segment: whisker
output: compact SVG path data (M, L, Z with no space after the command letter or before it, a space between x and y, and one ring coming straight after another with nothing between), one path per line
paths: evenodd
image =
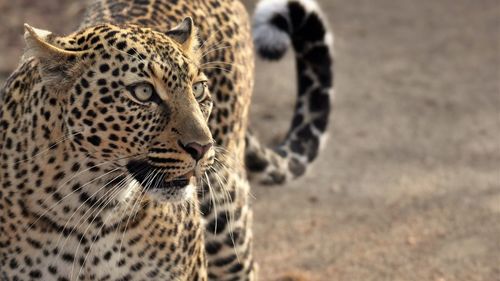
M124 217L127 216L127 221L129 217L127 214L131 208L132 207L135 205L135 201L132 204L132 206L130 206L130 203L127 203L126 208L124 211ZM126 219L121 219L116 229L117 230L116 233L120 232L121 227L122 229L122 224L125 220ZM133 179L134 179L132 175L127 175L126 178L130 181L129 184L131 183ZM121 253L122 241L120 240L119 254L120 257ZM141 193L141 189L138 189L137 192ZM145 168L144 167L141 171L141 172L144 171ZM138 200L137 199L137 198L133 199L130 200ZM131 188L134 185L130 185ZM134 196L135 198L135 195Z
M218 216L217 207L217 203L214 196L214 191L211 185L210 180L207 174L205 174L207 178L207 183L209 188L209 192L211 197L212 205L214 208L214 217L215 221L214 234L215 235L217 231L217 220Z
M208 69L217 69L222 70L229 73L232 71L230 70L225 68L217 67L204 67L202 68L203 70Z
M103 207L100 212L96 214L85 231L82 237L84 237L87 231L94 221L102 211L106 210L106 206L113 201L120 192L121 191L126 180L126 178L123 178L115 187L115 192L109 196L109 198L105 203ZM91 244L87 253L80 268L79 272L76 276L80 276L82 270L90 253L92 248L95 243L94 239L91 239ZM99 234L102 230L106 225L108 221L108 220L113 216L109 215L108 216L100 227L95 234ZM112 213L118 208L118 205L117 205L109 212ZM80 243L77 248L76 253L78 252L78 248L81 244L81 240L80 239ZM73 267L72 268L71 275L72 276L73 271ZM74 266L75 262L73 265Z
M213 39L215 35L220 34L223 30L224 25L223 27L222 25L213 32L202 42L198 48L202 52L204 47L206 48L212 46L210 45L204 46L204 45L209 42L209 40ZM212 45L213 46L213 43Z
M77 213L80 208L84 206L86 202L87 202L92 198L99 192L113 181L110 181L105 185L100 188L96 191L83 202L80 205L72 214L63 227L63 229L60 234L57 242L56 245L59 245L61 238L73 216ZM87 185L98 179L118 170L120 168L116 168L116 169L102 175L81 187L82 188ZM66 238L63 244L63 249L71 234L77 229L74 226ZM92 210L92 208L89 208L82 216L77 222L76 225L84 218L87 213L88 212ZM60 254L63 251L60 251L57 257L58 258ZM93 204L93 205L97 203L97 202Z
M110 197L105 199L104 206L101 208L94 209L93 207L100 202L96 201L90 208L95 210L93 210L86 219L93 217L84 231L75 251L75 254L77 254L82 242L85 235L90 228L97 217L104 211L106 206L113 201L116 196L120 193L121 189L117 187L112 187L110 190L106 191L103 197ZM89 254L92 247L95 243L93 237L96 235L91 235L91 240L90 238L91 245L88 252L85 257L79 272L77 276L79 276ZM76 262L76 257L71 268L71 276L73 276L74 266ZM114 181L111 181L105 184L107 185ZM99 228L102 229L105 224L104 224ZM114 178L116 178L124 174L123 173L118 176ZM100 232L98 231L96 234Z
M117 161L125 159L134 157L138 157L145 154L144 152L144 154L140 154L124 157L119 158L103 162L96 165L94 165L84 170L80 171L79 171L70 178L63 183L59 185L55 192L57 192L61 190L68 183L75 178L85 172L97 167ZM28 229L25 231L29 231L33 225L34 225L44 216L50 211L58 205L64 200L71 195L80 190L86 185L83 186L69 193L64 196L49 208L39 215L35 221L29 225ZM51 197L46 197L41 204L43 205ZM98 178L91 181L92 182L98 179ZM89 158L88 156L87 159Z
M200 65L200 68L204 68L205 66L216 65L233 66L238 67L242 67L244 66L238 63L231 62L219 61L210 61L205 63L204 63Z
M218 51L230 48L232 48L232 46L230 45L228 46L224 46L215 48L208 50L202 54L201 58L203 58L212 53Z
M221 174L221 171L228 171L228 169L225 162L234 160L234 157L228 157L229 153L225 148L218 146L215 147L217 153L213 167L210 167L210 171L211 171L214 178L218 183L220 191L226 204L230 207L225 207L225 213L228 220L229 235L233 244L233 249L239 262L240 258L239 256L234 238L234 211L232 207L231 209L232 198L227 188L228 180L225 176ZM226 161L221 161L221 156Z
M139 189L140 194L139 195L135 202L133 203L131 211L127 218L124 230L123 231L122 236L120 240L120 244L118 248L118 261L119 259L120 261L123 243L123 242L128 225L133 212L134 212L135 208L136 205L140 206L142 198L146 192L142 191L142 189ZM146 181L151 176L151 172L148 172L148 174L145 179ZM146 169L148 168L144 167L140 172L142 172ZM142 185L141 183L138 184Z

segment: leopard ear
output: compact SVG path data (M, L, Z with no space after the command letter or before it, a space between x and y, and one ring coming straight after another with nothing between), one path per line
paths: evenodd
M25 30L24 37L27 45L27 49L25 53L25 56L29 57L33 56L39 58L44 58L48 59L53 58L62 58L81 54L81 52L66 50L65 51L64 46L60 46L60 43L56 43L58 37L49 31L35 28L27 24L24 24Z
M184 50L189 52L194 50L198 45L197 32L191 17L186 17L179 25L172 29L166 32L167 37L168 36L181 45Z
M46 30L38 29L25 24L25 31L24 36L27 46L26 50L23 56L23 60L33 57L37 58L40 63L40 70L43 80L57 87L63 87L72 82L72 78L80 65L78 62L79 60L85 52L83 51L74 51L65 49L65 47L72 47L67 45L63 37L59 37Z

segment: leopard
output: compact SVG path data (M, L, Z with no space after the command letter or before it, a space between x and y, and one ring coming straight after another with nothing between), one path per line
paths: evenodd
M304 175L318 155L325 140L333 91L333 36L318 4L312 0L262 0L257 5L252 24L245 6L237 0L95 0L90 3L78 31L63 36L25 24L26 49L18 66L0 91L0 254L0 280L258 280L258 266L253 256L252 210L249 198L251 178L266 184L281 184ZM298 88L293 120L284 141L274 149L262 144L250 128L248 117L254 83L254 49L263 59L280 60L291 46L295 52Z

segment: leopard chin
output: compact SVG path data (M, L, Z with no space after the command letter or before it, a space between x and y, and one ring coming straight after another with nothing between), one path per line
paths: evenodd
M151 199L162 202L166 201L173 202L178 202L188 200L194 196L195 187L194 182L194 170L182 175L174 178L170 178L168 173L167 173L162 169L153 166L146 161L133 160L128 163L126 167L131 176L135 179L146 194L148 194Z
M160 202L166 202L175 203L188 201L194 198L196 188L194 184L188 184L182 188L178 189L156 189L148 190L147 193L151 199Z

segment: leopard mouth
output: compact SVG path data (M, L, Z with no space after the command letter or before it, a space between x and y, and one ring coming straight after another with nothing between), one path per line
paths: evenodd
M126 167L129 172L141 185L145 190L160 189L181 189L186 187L190 184L191 178L194 174L192 171L186 174L172 179L166 180L167 174L160 169L151 165L148 162L144 161L133 160L128 163Z

